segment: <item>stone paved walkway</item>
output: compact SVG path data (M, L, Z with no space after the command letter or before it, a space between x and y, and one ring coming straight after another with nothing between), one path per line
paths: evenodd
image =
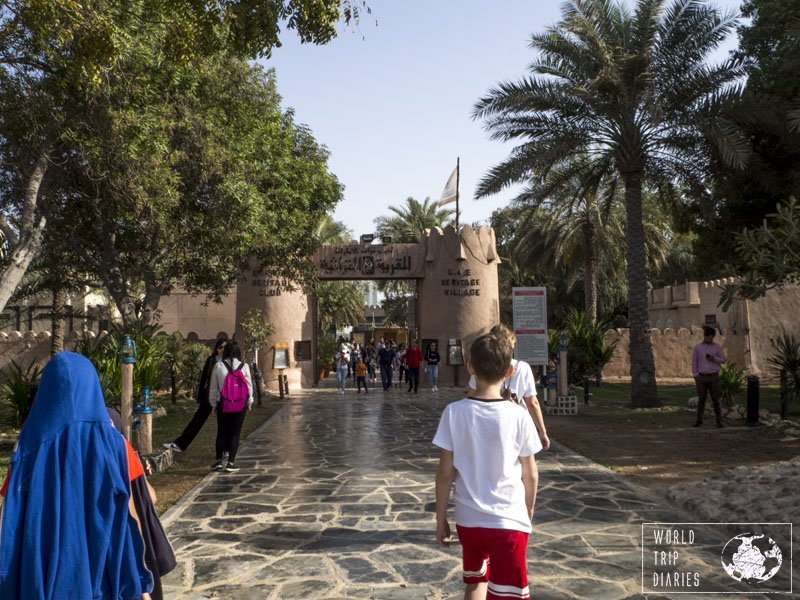
M459 390L409 395L401 392L339 395L330 390L312 390L292 395L290 403L247 440L236 462L243 468L237 474L212 473L162 518L178 555L179 565L164 581L167 598L186 600L213 598L243 600L340 599L414 600L463 598L458 543L445 550L434 543L434 476L439 452L430 444L444 404L460 396ZM642 523L698 521L631 485L604 468L555 443L555 448L539 455L540 487L528 556L532 596L544 600L573 599L620 599L641 597L643 562L648 566L647 590L651 589L651 553L642 554ZM707 548L693 548L688 559L682 549L679 564L664 570L699 572L705 581L722 587L734 582L721 570L719 550L728 534ZM648 593L647 598L725 598L708 594L676 595ZM776 597L747 593L732 598Z

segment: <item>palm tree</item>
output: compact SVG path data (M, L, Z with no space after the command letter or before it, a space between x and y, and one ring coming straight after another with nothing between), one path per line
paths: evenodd
M624 218L619 209L619 178L614 175L606 164L584 165L583 173L592 169L596 176L587 182L576 175L571 162L549 171L546 178L529 182L524 191L513 201L516 205L529 207L514 254L521 262L533 262L542 256L553 256L554 260L542 261L542 270L551 275L562 270L569 274L568 286L572 287L579 276L583 275L585 310L593 324L597 320L598 269L601 262L612 274L622 262L618 252L619 245L609 241L623 238Z
M338 326L344 324L354 324L364 319L364 293L358 283L350 281L320 281L315 284L314 290L318 300L318 319L320 331L331 330L335 332ZM352 233L343 223L334 220L331 216L326 214L320 219L313 232L318 245L346 243L352 239Z
M427 198L421 203L412 197L407 197L404 207L389 206L392 216L382 216L375 219L377 233L382 237L389 236L394 243L419 243L424 238L426 230L438 227L443 227L452 220L455 214L454 210L439 207L437 203ZM382 281L377 285L384 296L382 304L386 320L399 324L407 323L409 311L407 307L416 294L416 282L399 281Z
M393 243L417 243L423 239L426 230L436 227L444 227L455 215L455 210L439 207L437 203L427 198L421 203L412 197L407 197L405 206L390 206L389 209L394 215L389 217L383 216L375 219L378 234L382 236L391 236Z
M572 161L577 177L592 177L582 166L604 162L613 167L624 184L632 406L659 406L652 349L648 335L646 260L641 191L646 183L665 189L681 183L697 194L705 192L704 179L714 149L731 165L741 168L747 159L747 142L734 126L722 118L722 107L741 93L738 84L743 75L742 65L734 59L710 67L704 61L735 27L735 17L697 0L638 0L633 14L620 0L572 0L565 3L561 20L543 33L532 35L530 46L540 54L527 79L502 83L477 102L473 117L483 119L492 139L521 141L506 160L492 168L479 185L479 195L494 194L510 184L546 177L551 169Z

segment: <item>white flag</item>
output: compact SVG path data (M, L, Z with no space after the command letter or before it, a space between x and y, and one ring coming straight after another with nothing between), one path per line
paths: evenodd
M456 201L457 197L457 190L458 168L457 166L451 174L439 200L437 205L440 206Z

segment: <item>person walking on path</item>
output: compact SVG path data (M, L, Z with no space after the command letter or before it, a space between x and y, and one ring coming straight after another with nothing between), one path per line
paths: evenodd
M392 374L393 364L395 357L395 352L389 343L387 343L378 351L378 360L383 390L386 391L390 390L392 386Z
M530 365L524 361L512 359L511 364L513 371L512 375L504 380L501 390L503 397L521 405L527 409L536 427L540 441L544 450L549 450L550 442L545 425L542 411L538 400L534 377ZM505 325L499 324L491 328L491 333L504 337L511 344L512 348L516 345L516 337L512 330ZM475 389L475 377L471 376L468 385L468 394Z
M367 366L368 374L370 381L370 383L374 385L376 381L377 353L374 344L374 340L366 347L366 355L365 362Z
M438 392L438 374L440 358L440 355L437 349L438 345L436 341L432 341L429 345L426 351L425 359L427 364L426 369L429 384L430 384L432 392Z
M398 376L395 386L400 387L403 382L403 377L407 372L406 354L407 352L405 344L401 343L397 348L394 364L396 368Z
M349 371L350 357L349 347L346 343L342 343L335 357L336 373L338 388L338 393L344 394Z
M466 369L476 377L476 389L469 397L445 406L433 443L442 450L435 481L436 509L436 539L439 544L449 547L451 531L447 516L448 501L454 483L455 522L462 549L463 580L466 585L464 598L497 600L511 598L523 600L530 597L527 574L526 553L535 503L538 480L538 472L534 456L542 447L530 418L515 404L509 402L500 395L503 379L511 375L512 346L504 336L488 333L476 339L471 348Z
M696 388L698 396L697 417L694 427L698 427L702 425L704 415L707 393L711 396L718 429L723 427L720 399L722 395L719 375L721 366L725 361L725 355L720 345L714 342L715 328L708 326L703 326L703 341L694 346L692 356L692 371L696 384Z
M365 393L369 394L366 380L367 368L366 364L365 364L363 359L360 355L357 360L356 369L357 389L357 393L361 394L361 386L363 385Z
M181 452L187 449L203 427L213 409L209 401L209 387L212 374L216 366L222 359L227 339L221 338L216 341L214 352L207 359L203 368L197 390L196 399L198 405L196 412L179 437L172 442L165 443L163 446L176 452Z
M411 340L410 346L405 355L405 360L407 367L408 392L411 392L413 387L414 394L418 392L420 373L420 366L423 359L421 350L419 349L415 340Z
M131 493L125 439L113 426L107 411L96 369L85 356L62 351L50 360L42 373L41 382L11 458L0 527L0 596L3 600L150 599L154 579L144 563L144 543L135 519L129 508Z
M247 412L251 409L253 401L253 382L248 365L242 361L241 351L238 342L231 340L226 343L223 355L223 360L217 364L212 374L209 391L209 400L217 415L218 429L216 441L216 461L212 467L213 470L232 472L236 472L240 469L234 464L239 445L241 431ZM235 407L236 403L227 401L235 399L225 397L231 387L227 381L232 377L237 379L242 378L247 390L241 390L246 396L240 410L232 410L228 407ZM223 466L223 455L226 451L228 455L227 464Z

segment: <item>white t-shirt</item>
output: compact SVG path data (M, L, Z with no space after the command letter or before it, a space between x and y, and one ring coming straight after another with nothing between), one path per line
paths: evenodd
M514 368L514 371L510 377L504 380L503 387L510 389L511 393L516 395L517 402L524 406L524 397L537 397L535 382L531 367L527 362L512 359L511 364ZM471 375L467 386L476 391L477 387L475 376Z
M525 502L525 495L520 458L533 455L541 450L542 446L528 413L519 406L506 400L489 401L472 399L465 399L449 404L444 410L433 443L440 448L452 452L456 471L454 498L456 523L460 526L508 529L530 533L532 529Z

